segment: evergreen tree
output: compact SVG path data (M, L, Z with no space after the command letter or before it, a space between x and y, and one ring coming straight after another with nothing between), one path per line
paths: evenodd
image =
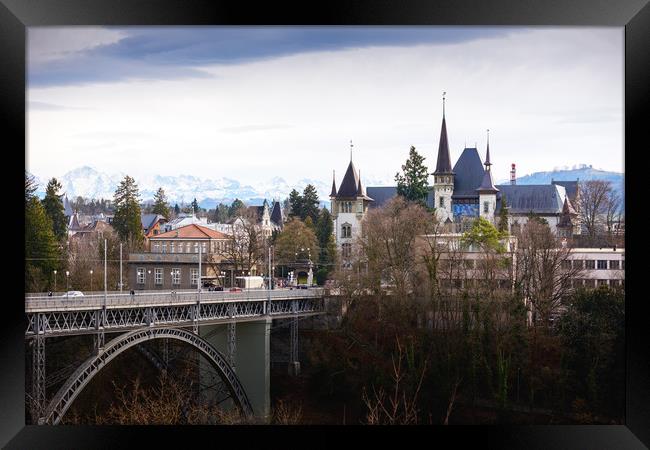
M395 177L397 184L397 193L405 199L419 203L426 207L426 199L428 192L428 169L423 163L425 158L418 153L413 145L411 146L408 159L402 167L403 174L397 173Z
M25 207L25 291L30 292L39 292L52 288L53 270L59 270L65 267L65 261L62 248L57 241L53 229L53 225L42 204L34 194L37 188L34 178L26 174L25 193L26 202Z
M229 215L229 210L228 206L222 203L220 203L216 206L213 217L213 221L217 223L226 223L228 220L230 216Z
M319 200L318 195L316 189L313 185L309 184L305 188L303 192L302 199L302 208L300 216L303 221L309 216L314 224L318 220L319 212Z
M245 207L244 203L240 200L239 199L235 199L232 203L229 209L229 217L235 217L240 214L242 214L241 210Z
M174 213L177 217L179 215L181 211L179 205L176 203L174 206Z
M336 247L333 232L333 222L331 214L325 207L320 212L318 220L316 224L316 234L319 246L319 257L318 261L322 269L325 269L325 276L331 271L335 263ZM322 284L320 279L318 284Z
M194 213L197 214L201 211L196 198L194 198L191 204L191 207Z
M143 234L141 220L141 211L139 203L139 191L134 179L126 175L116 190L114 195L115 213L113 221L113 226L122 241L125 241L133 246L134 249L139 248L143 241Z
M303 199L298 190L292 189L289 196L289 212L288 216L292 218L297 217L303 218Z
M48 183L45 197L42 202L45 211L52 223L54 234L59 241L63 241L67 236L67 221L65 215L62 199L62 195L58 192L63 188L56 178L52 178Z
M508 233L508 225L509 211L505 195L503 195L501 199L501 207L499 215L499 222L498 231Z
M152 213L161 215L167 219L169 219L170 212L169 209L166 196L164 191L161 186L157 191L154 196L154 203Z

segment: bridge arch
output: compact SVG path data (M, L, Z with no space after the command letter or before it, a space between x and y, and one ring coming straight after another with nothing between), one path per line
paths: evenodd
M199 351L217 371L227 386L233 399L244 415L250 418L253 414L253 408L237 376L228 363L225 357L203 338L189 331L177 328L150 328L122 334L110 341L99 354L91 356L72 374L52 399L38 423L58 424L75 399L96 374L113 359L131 347L150 340L167 338L182 341L191 345Z

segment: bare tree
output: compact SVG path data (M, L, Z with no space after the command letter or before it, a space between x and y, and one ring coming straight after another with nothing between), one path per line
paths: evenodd
M236 272L250 271L264 260L267 242L259 227L256 212L244 208L238 209L238 214L232 223L231 242L217 251L222 257L222 262L223 266L229 265Z
M618 197L611 186L611 182L602 180L590 180L585 182L580 183L579 189L580 193L579 198L579 212L581 217L581 221L585 228L588 236L592 242L602 233L607 225L607 221L608 209L615 210L619 201Z

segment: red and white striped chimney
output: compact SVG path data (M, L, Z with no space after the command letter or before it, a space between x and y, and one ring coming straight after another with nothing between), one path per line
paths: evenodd
M510 177L510 181L511 185L516 185L516 171L515 167L516 167L515 163L512 163L511 166Z

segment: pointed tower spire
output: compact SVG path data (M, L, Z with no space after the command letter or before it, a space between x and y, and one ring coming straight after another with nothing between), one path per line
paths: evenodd
M360 170L358 172L358 181L357 192L357 196L364 196L361 182Z
M335 170L333 170L333 177L331 193L330 192L330 197L336 197L336 193L335 176Z
M443 115L439 145L438 152L436 169L434 174L449 174L453 173L451 166L448 142L446 126L445 109L445 99L446 91L443 94Z
M352 140L350 140L350 162L352 162L352 155L353 145Z
M486 170L490 170L490 166L492 165L490 161L489 141L489 129L487 129L487 147L486 160L484 164L486 166Z

